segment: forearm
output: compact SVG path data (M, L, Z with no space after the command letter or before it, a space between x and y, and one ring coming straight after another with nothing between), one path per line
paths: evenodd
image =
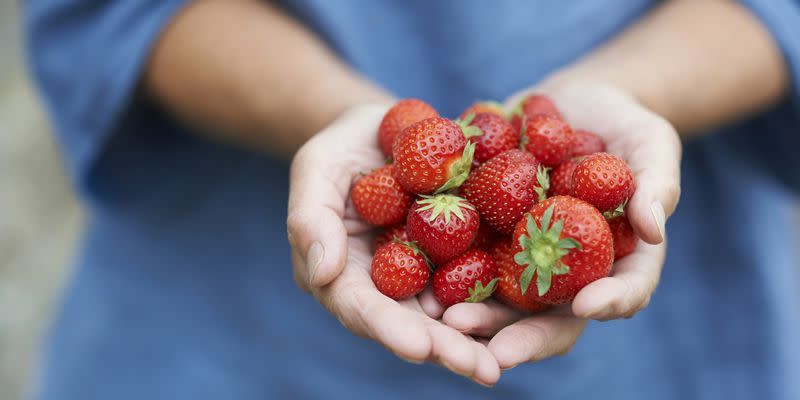
M310 136L350 107L361 103L386 101L391 98L379 88L361 77L341 62L316 37L271 4L255 0L241 1L198 1L184 9L167 28L155 47L145 73L144 86L154 98L188 124L198 127L199 131L221 139L254 147L288 157Z
M619 36L550 79L549 85L558 85L574 81L611 84L631 92L642 103L671 122L684 137L711 127L748 116L775 103L784 96L788 86L788 74L778 48L758 19L742 6L732 1L716 0L674 0L664 4Z

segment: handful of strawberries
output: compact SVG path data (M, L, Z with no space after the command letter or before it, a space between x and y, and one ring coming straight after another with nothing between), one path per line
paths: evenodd
M522 311L537 312L551 305L569 303L583 287L609 274L614 260L632 253L638 240L623 210L635 190L633 174L622 158L606 153L603 140L591 132L571 129L549 98L535 94L525 99L507 118L499 104L489 102L472 104L456 121L440 117L435 109L417 98L398 101L385 115L377 133L380 149L394 162L374 170L357 181L350 192L355 210L367 223L385 228L376 238L376 249L371 267L371 276L378 290L395 301L417 295L431 282L434 295L445 308L460 302L479 302L493 295L503 303Z

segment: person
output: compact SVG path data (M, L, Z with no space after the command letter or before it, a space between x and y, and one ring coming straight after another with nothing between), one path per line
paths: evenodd
M30 0L23 5L29 61L62 146L70 174L87 205L89 217L75 269L47 341L36 397L43 399L261 399L265 398L434 399L446 398L789 399L800 396L799 304L796 243L790 216L800 182L799 143L800 4L791 0L561 2L525 1L230 1L57 2ZM506 99L508 106L531 91L551 96L571 125L596 131L634 170L638 188L627 209L641 241L634 254L616 264L612 274L584 289L571 305L533 316L520 315L496 303L460 304L443 311L428 294L398 303L380 295L369 280L368 236L346 203L353 177L382 163L374 137L383 113L396 98L419 97L452 118L476 99Z

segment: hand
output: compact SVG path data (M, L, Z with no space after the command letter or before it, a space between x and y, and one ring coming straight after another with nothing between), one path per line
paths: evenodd
M534 361L568 352L582 332L587 319L606 320L631 317L638 311L646 307L658 283L665 256L665 220L675 210L680 192L680 172L681 144L676 132L667 121L646 109L627 93L610 86L560 83L543 85L533 91L551 96L571 126L589 130L601 136L607 144L607 151L625 159L634 173L637 191L626 207L628 218L641 240L634 253L614 264L610 277L593 282L580 291L570 306L561 306L541 314L525 316L496 302L490 301L483 304L458 304L445 311L442 321L464 333L492 338L488 345L503 370L527 361ZM514 105L531 91L525 91L514 96L506 103L510 106Z
M292 164L288 216L288 235L291 246L295 280L299 286L310 293L355 334L377 341L401 358L411 362L432 361L484 385L493 385L499 378L500 372L497 362L486 346L427 315L441 314L441 309L429 290L418 297L397 302L383 295L375 288L370 275L372 253L370 228L361 222L348 201L351 183L357 175L382 165L383 159L376 142L377 128L386 110L386 106L360 106L350 110L304 145L297 154Z

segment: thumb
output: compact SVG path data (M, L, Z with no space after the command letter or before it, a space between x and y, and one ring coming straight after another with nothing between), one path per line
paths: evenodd
M298 153L292 165L287 224L290 245L299 256L301 265L295 265L298 275L306 278L306 282L312 286L324 286L338 276L345 265L347 249L347 232L342 221L345 200L341 193L346 193L350 177L342 176L337 179L344 182L333 182L325 175L331 166L325 165L323 155L316 151L314 143L310 143ZM344 186L344 190L340 191L337 186Z

